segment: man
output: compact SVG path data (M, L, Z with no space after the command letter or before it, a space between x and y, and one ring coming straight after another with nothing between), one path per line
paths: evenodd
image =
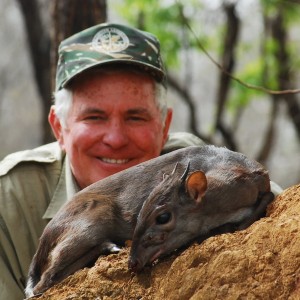
M7 156L0 164L0 299L21 300L24 296L23 291L30 262L37 248L38 240L45 226L58 210L74 193L98 180L137 164L178 148L203 144L201 140L194 136L186 133L168 134L173 112L167 106L165 95L166 75L160 55L159 41L152 35L120 24L100 24L68 38L60 44L56 81L55 103L50 109L49 120L57 142L31 150L18 152Z

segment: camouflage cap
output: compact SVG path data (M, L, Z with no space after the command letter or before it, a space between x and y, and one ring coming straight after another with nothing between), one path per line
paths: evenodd
M162 60L160 54L160 44L157 38L153 35L147 32L136 29L125 25L109 23L104 23L89 28L66 39L59 45L59 56L56 77L56 92L67 85L74 77L91 68L106 64L117 63L127 63L142 67L145 71L150 73L156 80L165 84L165 72Z

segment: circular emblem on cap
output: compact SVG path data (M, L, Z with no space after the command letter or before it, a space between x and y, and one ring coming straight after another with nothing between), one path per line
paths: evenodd
M95 35L92 41L92 47L97 50L103 52L119 52L126 49L129 45L129 40L126 34L117 28L110 27L101 30Z

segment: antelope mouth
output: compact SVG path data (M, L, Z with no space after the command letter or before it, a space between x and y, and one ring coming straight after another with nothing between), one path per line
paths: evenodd
M153 255L149 261L150 264L153 264L155 260L156 260L163 254L163 250L161 249L159 250Z

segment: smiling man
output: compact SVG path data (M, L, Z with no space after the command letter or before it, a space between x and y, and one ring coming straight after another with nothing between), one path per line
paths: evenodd
M166 104L166 76L160 54L160 46L158 41L152 34L119 24L100 24L77 34L63 41L60 46L53 106L49 114L49 120L57 141L35 149L17 152L6 157L0 164L0 299L20 300L24 298L24 289L29 265L37 247L38 241L45 226L67 200L78 191L95 182L115 173L170 151L187 146L203 144L201 140L188 133L168 133L172 117L172 111Z
M65 118L65 123L57 117L55 106L52 107L49 118L51 124L56 137L60 144L62 149L67 153L71 163L72 172L79 186L83 188L96 181L159 155L167 139L172 115L172 111L168 107L163 114L158 104L156 89L160 89L151 76L138 70L132 70L131 66L105 68L91 71L87 74L82 75L71 84L71 88L73 97L72 106Z

